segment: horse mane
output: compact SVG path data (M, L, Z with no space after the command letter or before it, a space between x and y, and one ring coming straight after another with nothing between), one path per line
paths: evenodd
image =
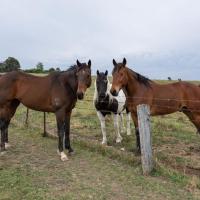
M150 83L153 81L148 78L136 72L135 72L129 68L129 70L137 81L142 84L148 87L150 87Z
M86 63L82 63L82 66L80 67L76 65L71 65L65 72L77 70L78 69L79 70L87 66L87 64Z

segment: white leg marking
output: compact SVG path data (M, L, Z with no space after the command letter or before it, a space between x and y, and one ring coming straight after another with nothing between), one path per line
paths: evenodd
M0 152L1 157L2 156L6 154L6 151L2 151L4 152Z
M62 162L63 161L67 161L68 159L67 155L63 152L60 152Z
M101 125L101 129L103 137L102 144L107 144L106 130L105 123L105 118L102 114L101 112L97 111L97 115L100 121Z
M11 147L12 146L8 143L5 143L5 149L7 149Z
M118 118L118 114L114 114L114 126L117 137L116 139L116 143L120 143L122 140L122 138L120 134L119 127Z
M120 115L120 133L122 133L126 131L124 124L124 117L122 112L118 115Z
M131 112L128 112L127 115L127 135L131 135L131 129L130 125L131 121Z

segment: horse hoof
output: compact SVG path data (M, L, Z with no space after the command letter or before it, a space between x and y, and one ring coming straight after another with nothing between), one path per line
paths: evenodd
M72 156L76 153L73 151L70 152L69 150L68 155L70 156Z
M11 147L12 146L8 143L5 143L5 149L7 149Z
M127 132L128 137L129 136L131 135L131 131L129 129Z
M102 143L101 144L106 146L107 145L107 141L102 141Z
M126 131L126 129L124 128L120 131L123 133L127 132Z
M138 156L142 155L141 154L141 149L139 148L137 148L135 155Z
M6 154L6 151L2 151L1 153L0 151L0 156L2 156Z
M61 161L64 161L62 162L69 160L67 156L64 152L61 152Z
M117 138L116 141L116 143L121 143L122 139L123 138Z

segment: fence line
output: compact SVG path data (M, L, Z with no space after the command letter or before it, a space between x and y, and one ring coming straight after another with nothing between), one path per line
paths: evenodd
M126 99L137 99L150 100L154 100L169 101L174 101L181 102L179 101L186 102L200 102L200 100L189 99L187 100L182 99L168 98L156 98L142 97L144 96L140 97L138 96L136 97L126 97ZM86 96L86 98L88 98L88 97L92 99L85 99L83 100L85 101L92 101L94 100L94 96Z

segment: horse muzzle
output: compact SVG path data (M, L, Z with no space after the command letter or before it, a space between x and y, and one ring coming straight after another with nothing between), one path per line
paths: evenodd
M118 96L118 92L114 89L111 89L110 92L113 96Z

